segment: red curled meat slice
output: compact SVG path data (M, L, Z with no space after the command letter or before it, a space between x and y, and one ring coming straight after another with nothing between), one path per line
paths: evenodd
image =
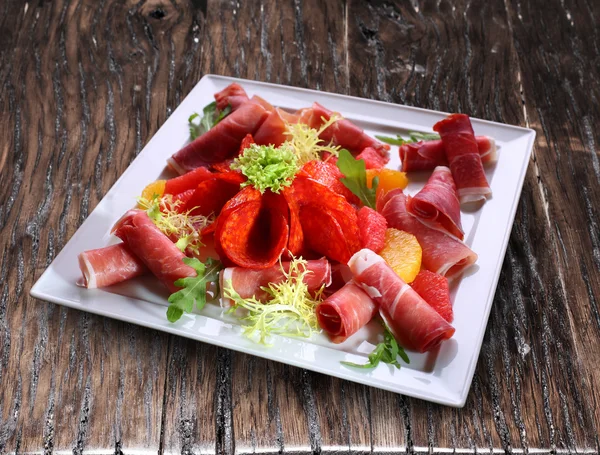
M389 156L384 156L371 147L367 147L358 155L356 157L357 160L364 160L366 169L379 169L384 168L389 161Z
M274 200L262 197L260 201L254 202L247 202L233 209L221 214L215 231L217 252L228 259L227 263L231 263L243 267L261 269L271 267L276 264L287 245L289 236L288 213L279 208L283 205Z
M244 176L235 172L226 172L228 173L213 174L213 178L206 180L199 184L193 194L188 200L185 209L190 210L192 215L202 215L207 216L213 213L217 215L228 201L240 191L240 184L246 180Z
M402 280L386 262L383 258L370 250L364 249L355 254L348 263L355 279L380 307L380 313L390 328L398 342L406 348L420 352L425 352L433 349L443 341L451 338L456 330L425 301L420 297L418 293Z
M169 194L176 195L188 190L194 189L202 182L215 176L214 174L204 167L200 167L180 176L170 179L165 182L165 187L164 194Z
M325 300L318 304L316 311L317 318L319 325L329 336L334 343L341 343L351 336L370 321L374 316L377 310L377 306L366 292L360 287L353 282L349 282L340 289Z
M240 85L236 83L232 83L219 92L215 93L214 96L217 106L220 111L223 111L227 106L231 107L232 112L238 109L242 104L246 103L249 99L244 89Z
M139 210L130 210L113 226L113 233L122 240L125 244L172 293L180 289L174 285L175 280L196 275L195 270L183 262L184 254L177 248L173 242L158 229L150 219L145 211Z
M408 197L406 208L408 212L416 217L429 227L445 232L462 240L464 238L464 234L461 223L460 204L455 183L449 168L442 166L437 166L434 171L423 188L413 197Z
M358 197L351 192L340 180L344 176L337 166L331 161L324 162L326 161L313 160L305 164L300 171L303 175L312 179L328 188L338 194L344 197L350 203L358 205L359 201Z
M264 269L251 269L239 267L229 267L221 271L220 278L220 283L221 289L224 289L226 283L230 282L232 287L241 297L245 299L253 297L261 301L265 301L269 298L269 294L261 288L268 286L269 283L277 284L285 281L285 277L284 270L287 274L289 271L290 262L283 262L272 267ZM319 260L309 260L306 264L306 269L309 273L304 276L303 281L307 286L309 292L317 292L323 285L328 286L331 282L331 267L329 262L325 259ZM227 305L231 304L230 299L223 302Z
M295 256L301 253L304 247L304 236L300 220L300 208L295 198L293 191L289 190L289 188L285 188L282 193L287 203L289 210L289 238L287 247L289 254Z
M83 278L82 283L85 287L91 289L104 287L119 283L144 274L148 269L140 259L132 253L130 249L123 243L97 249L85 251L78 255L79 266L81 270Z
M258 102L250 101L245 103L208 131L174 154L168 161L169 165L179 173L183 174L199 167L221 162L234 156L238 150L243 139L248 134L254 134L268 115L268 111Z
M381 212L386 219L389 227L406 231L416 237L422 249L422 267L451 279L459 274L477 261L477 254L470 249L466 244L440 231L432 229L407 212L406 207L406 197L401 190L392 190Z
M360 232L361 248L367 248L377 253L385 246L385 234L387 227L387 221L382 215L369 207L364 206L358 212L358 225Z
M254 136L256 143L260 145L270 145L279 146L288 139L287 133L286 119L285 114L280 109L276 108L269 115L262 124Z
M458 190L458 194L461 204L483 200L491 196L491 191L484 172L473 130L469 117L463 114L452 114L447 118L435 124L433 129L440 134L448 162Z
M353 253L346 240L343 230L337 220L332 211L316 205L307 205L300 208L300 218L305 238L305 243L307 247L317 253L325 256L330 259L343 263L347 262Z
M429 141L422 141L415 143L403 145L399 147L399 153L403 172L432 170L438 166L448 166L448 162L445 152L443 144L441 140L433 140ZM496 145L494 139L484 136L476 136L475 138L482 163L487 163L497 161Z
M390 146L380 142L368 135L360 128L347 119L341 119L334 123L321 133L319 137L327 143L331 142L349 150L354 155L358 154L368 147L370 147L377 151L382 156L387 157ZM312 107L313 112L310 121L312 127L318 129L323 123L323 119L330 120L331 116L333 112L327 109L318 103L315 102Z

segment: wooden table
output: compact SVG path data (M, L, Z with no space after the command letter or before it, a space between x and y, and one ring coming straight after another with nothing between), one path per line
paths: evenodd
M0 452L70 451L74 453L197 452L329 453L400 452L432 453L511 452L521 453L598 452L600 423L600 218L600 134L600 3L594 0L358 1L295 0L217 1L210 0L46 1L4 0L0 6L0 170ZM537 137L472 388L464 410L439 406L39 301L27 295L31 286L123 171L199 79L209 72L312 88L446 111L464 111L475 117L535 128Z

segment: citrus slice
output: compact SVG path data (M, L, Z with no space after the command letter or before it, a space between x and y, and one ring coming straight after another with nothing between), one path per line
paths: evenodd
M152 200L155 196L162 197L164 193L166 181L164 180L158 180L153 182L146 186L142 192L141 197L148 200Z
M399 171L385 168L383 169L369 169L366 171L367 175L367 185L372 188L372 181L375 176L379 176L379 182L377 191L378 195L382 191L387 192L397 188L405 189L408 184L408 178L406 177L406 173Z
M415 236L406 232L392 228L387 228L385 235L385 241L384 248L378 253L385 260L401 279L407 283L411 283L420 271L422 256L422 249Z

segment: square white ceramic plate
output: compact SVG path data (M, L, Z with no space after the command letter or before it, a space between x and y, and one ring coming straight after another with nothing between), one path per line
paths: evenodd
M445 117L445 113L316 91L224 77L209 75L203 77L110 190L33 287L30 294L37 298L205 342L391 391L443 404L460 407L464 405L475 369L535 135L533 130L480 120L472 119L475 134L494 137L499 147L499 162L486 170L494 196L479 211L461 214L467 243L479 256L478 262L453 288L456 336L443 344L437 352L425 354L408 353L412 363L399 369L383 364L372 370L362 370L344 366L339 362L344 360L362 363L377 341L377 327L368 326L342 344L336 346L320 333L308 340L275 336L271 348L256 344L243 336L237 319L223 314L219 305L209 304L198 314L185 315L175 324L169 323L165 316L167 293L148 279L142 278L101 290L87 290L76 285L80 273L77 263L77 253L117 242L109 234L110 228L121 215L135 204L135 198L149 182L164 176L166 159L189 140L187 118L213 100L213 94L234 81L241 83L250 96L256 94L277 106L292 110L308 106L317 101L359 125L369 134L391 135L412 131L431 132L433 124ZM408 187L408 193L415 193L424 183L427 176L417 176ZM399 165L397 147L392 147L390 167L397 169Z

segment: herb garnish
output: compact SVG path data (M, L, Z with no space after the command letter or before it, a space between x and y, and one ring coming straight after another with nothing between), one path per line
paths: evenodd
M192 114L188 119L191 140L193 140L205 133L217 124L231 112L231 106L228 105L223 111L218 112L216 102L212 102L203 108L203 115L200 119L200 114L196 113Z
M347 366L366 369L375 368L381 362L392 365L399 369L402 368L397 358L400 357L405 363L409 364L411 362L403 348L399 346L393 335L386 324L384 322L384 340L376 346L372 353L368 357L368 362L364 364L359 364L343 361L341 363Z
M440 140L440 135L433 133L429 133L409 132L409 139L402 138L399 134L395 137L382 136L376 135L375 137L381 141L388 144L393 145L401 146L405 144L415 143L421 141Z
M177 280L174 284L182 289L170 295L168 301L170 304L167 310L167 317L170 322L175 322L180 319L184 312L191 313L195 304L198 309L202 309L206 303L206 293L207 283L214 283L218 287L219 279L219 272L223 265L218 261L209 258L205 264L196 258L183 257L183 262L194 269L198 275L194 277L188 277ZM215 295L219 294L217 288Z
M341 149L336 165L345 177L340 180L348 189L360 199L365 206L375 209L376 199L376 192L379 180L378 177L373 178L372 185L370 189L367 183L365 160L356 160L347 149Z

